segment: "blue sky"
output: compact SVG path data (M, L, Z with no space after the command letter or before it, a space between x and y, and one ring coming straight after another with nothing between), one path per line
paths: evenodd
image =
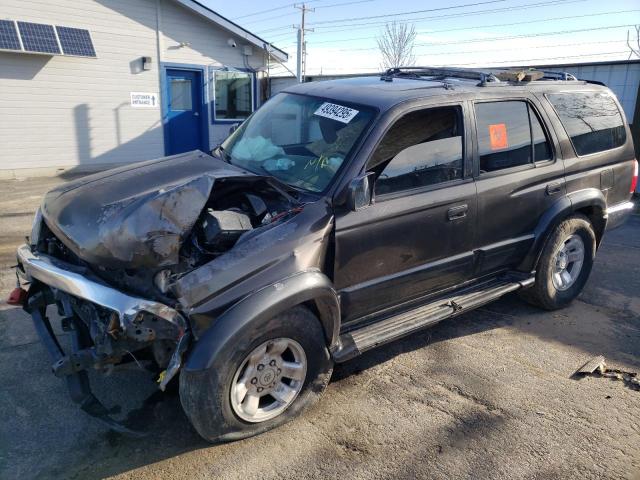
M640 0L484 0L427 1L409 0L315 0L306 4L316 10L307 13L307 25L316 31L307 33L307 74L330 73L361 73L379 70L380 58L375 39L387 21L411 22L418 32L414 52L418 65L451 65L475 67L491 65L562 63L627 59L626 34L629 29L636 35L631 24L640 24ZM295 71L296 32L292 25L300 23L300 11L284 0L246 0L224 1L204 0L209 7L283 49L290 55L289 68ZM281 66L275 73L287 74Z

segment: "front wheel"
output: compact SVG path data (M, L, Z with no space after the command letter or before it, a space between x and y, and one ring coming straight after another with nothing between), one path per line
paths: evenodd
M563 221L555 230L544 248L537 267L535 286L521 292L521 297L528 302L549 310L559 309L567 305L580 294L591 272L596 249L596 239L592 225L586 216L577 214Z
M234 341L227 343L208 370L197 372L182 371L180 378L180 396L183 407L191 422L202 437L211 442L235 440L255 435L280 425L293 418L317 400L329 381L332 370L332 362L324 340L324 333L318 319L306 308L299 306L277 316L262 325L243 331Z

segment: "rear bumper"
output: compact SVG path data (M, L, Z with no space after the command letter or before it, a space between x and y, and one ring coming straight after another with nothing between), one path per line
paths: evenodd
M628 201L613 205L607 208L605 213L605 217L607 220L606 229L608 230L613 229L622 225L629 217L632 213L635 206L632 201Z

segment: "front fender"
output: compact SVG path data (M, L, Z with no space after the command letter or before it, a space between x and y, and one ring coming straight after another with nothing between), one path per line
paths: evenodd
M518 270L530 272L535 269L544 248L550 236L557 226L565 219L580 209L588 207L594 207L602 212L606 211L606 200L603 194L600 190L593 188L589 188L568 194L560 199L555 203L542 215L534 232L534 241L525 258L518 267Z
M187 371L199 371L209 368L218 353L238 336L244 334L251 326L260 324L297 305L313 302L325 333L325 340L331 350L338 342L340 326L340 310L338 297L329 278L321 272L313 270L301 272L265 287L243 298L215 319L194 346L188 357L185 367Z

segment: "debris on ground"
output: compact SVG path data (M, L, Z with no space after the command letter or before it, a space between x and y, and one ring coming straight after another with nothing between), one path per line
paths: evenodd
M615 380L622 380L626 386L634 390L640 391L640 379L637 372L628 372L617 369L607 368L604 357L600 355L592 358L575 372L573 376L580 378L585 376L589 376L609 378Z

